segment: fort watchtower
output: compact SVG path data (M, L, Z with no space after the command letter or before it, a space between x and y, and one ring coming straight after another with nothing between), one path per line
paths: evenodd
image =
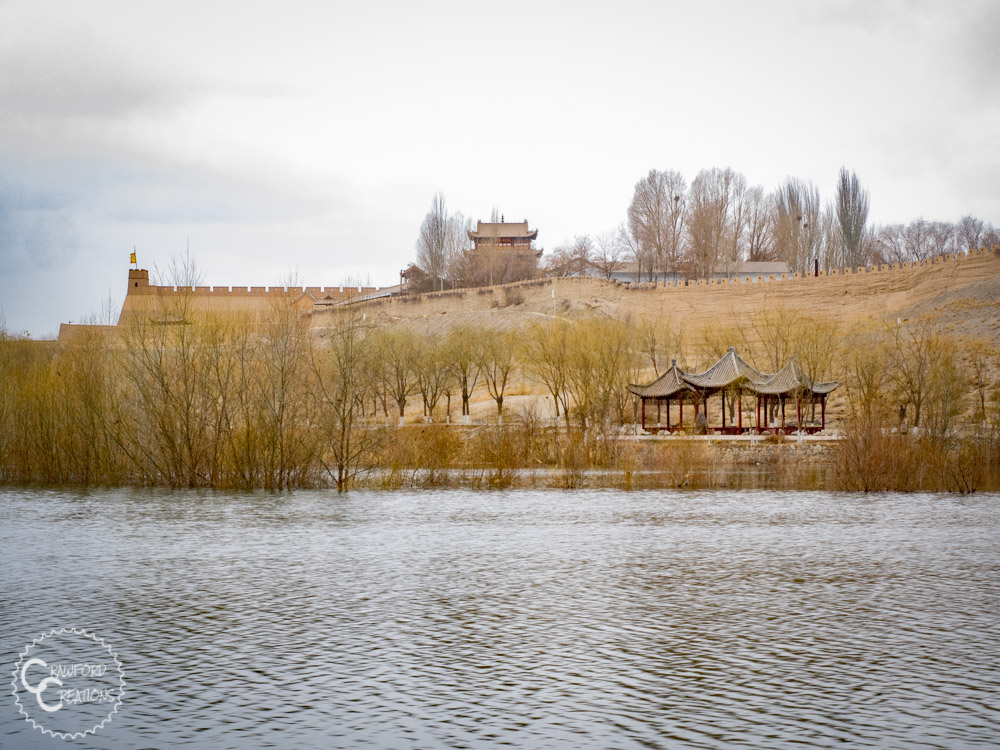
M490 250L495 248L519 251L533 251L532 242L537 238L538 230L529 229L528 220L518 223L505 223L502 219L501 222L489 222L477 221L477 230L468 230L468 238L474 242L475 251ZM536 251L536 255L540 255L542 251Z
M146 269L139 269L129 269L128 284L127 294L140 293L146 293L149 288L149 271Z

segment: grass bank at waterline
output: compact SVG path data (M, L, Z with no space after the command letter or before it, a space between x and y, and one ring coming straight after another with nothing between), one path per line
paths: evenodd
M366 454L350 467L349 484L339 489L498 488L738 489L968 492L1000 490L1000 466L996 439L981 438L945 441L888 433L857 433L836 437L715 438L708 436L643 436L586 432L518 423L499 426L420 425L365 427ZM6 484L185 487L157 475L124 473L118 476L86 477L5 476ZM333 474L318 458L316 467L296 473L291 487L310 488L338 487ZM246 484L194 481L188 486L230 489L281 489L247 479Z

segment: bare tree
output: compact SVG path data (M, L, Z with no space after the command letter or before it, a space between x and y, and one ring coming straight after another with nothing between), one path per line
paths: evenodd
M741 173L725 170L731 174L729 179L730 209L727 219L727 229L722 250L724 261L731 265L743 260L746 254L747 234L754 209L745 178Z
M956 226L948 222L931 222L929 225L929 232L931 239L931 243L934 248L934 255L940 255L950 253L957 252L958 235Z
M416 346L412 333L401 329L387 329L380 332L377 339L378 356L383 362L386 390L395 402L398 409L399 425L403 424L406 405L409 397L418 386L413 372L417 355Z
M447 266L448 252L449 219L445 203L444 196L440 193L435 193L431 208L425 217L420 229L416 246L418 264L435 280L439 281L440 289L444 289L444 278Z
M318 460L334 481L339 492L348 491L362 462L369 458L379 439L379 432L359 424L363 418L363 404L369 394L366 386L369 382L373 361L377 354L366 339L367 332L361 315L347 307L338 316L328 338L328 350L312 352L314 398L318 408L318 423L327 452L318 452Z
M970 215L966 215L961 218L958 223L957 229L960 245L962 249L967 250L978 249L981 245L981 241L984 234L984 221Z
M686 182L681 174L673 170L659 171L654 169L636 183L632 202L628 210L628 227L635 244L641 251L637 256L637 262L644 263L650 280L655 280L657 273L675 273L679 262L685 223L685 202Z
M505 392L511 376L517 365L519 350L519 333L514 331L495 329L485 332L485 339L479 351L479 369L486 383L487 389L497 406L498 423L503 424L503 405Z
M869 213L870 203L868 191L863 189L855 172L850 173L842 166L837 188L836 213L840 231L841 249L844 264L851 267L865 265L869 259L865 256L867 230L866 225Z
M429 422L433 422L434 411L441 398L448 390L452 381L452 371L444 342L438 335L432 333L416 337L413 365L413 373L423 401L423 411Z
M448 218L445 242L445 274L449 280L454 281L460 279L463 273L466 260L466 252L470 246L468 232L472 227L472 222L459 211Z
M907 253L904 233L906 228L901 224L879 226L874 232L873 246L874 250L874 259L882 263L901 263L909 260Z
M604 279L611 280L615 272L619 268L625 251L619 231L611 230L598 235L596 243L596 249L593 256L593 263Z
M840 226L836 214L836 208L834 204L828 202L826 207L820 215L821 238L818 257L820 262L820 266L826 270L844 265L844 247L842 239ZM870 260L875 256L872 249L871 232L864 244L864 257Z
M688 233L689 241L689 257L696 278L708 278L720 263L733 263L739 260L741 240L745 232L751 210L746 198L746 178L730 168L701 170L692 182L689 197Z
M968 215L961 218L956 227L956 242L959 250L973 250L982 247L991 247L996 244L1000 243L1000 234L994 226L974 217Z
M975 338L967 342L966 349L976 402L975 420L984 428L988 426L990 414L987 409L988 397L991 387L998 380L997 373L1000 369L1000 349L991 341L981 338ZM994 385L994 393L999 396Z
M593 243L589 235L577 235L571 241L557 247L553 252L546 265L546 271L549 276L565 277L585 273L591 264L593 253Z
M881 422L882 413L887 409L884 395L889 380L886 365L888 357L886 338L882 329L866 324L858 324L847 331L841 341L837 355L841 369L839 377L845 384L847 395L847 406L852 417L860 417L866 422Z
M681 329L673 325L671 317L642 318L634 330L635 348L644 358L648 359L656 377L660 376L660 364L664 363L671 355L678 356L682 348L682 338Z
M923 260L933 257L936 253L935 241L930 223L921 218L910 222L903 230L902 236L905 256L908 260L917 261Z
M153 269L153 284L163 286L174 286L180 289L188 289L196 287L202 283L204 276L203 270L200 266L188 247L183 254L176 254L172 255L166 268L162 270L154 264Z
M795 178L789 178L775 193L776 218L775 223L775 242L777 259L786 261L792 270L805 273L810 262L819 255L822 232L820 219L821 207L819 191L812 183Z
M461 393L463 421L467 422L470 414L470 400L480 375L480 349L482 345L482 337L477 329L467 325L460 325L452 328L447 335L446 354L452 370L453 380L457 382Z
M567 360L565 390L571 395L581 427L585 430L590 426L604 426L614 417L623 418L628 398L626 383L636 381L638 360L625 324L616 320L593 317L579 320L572 329Z
M933 322L926 318L900 325L886 325L885 336L888 343L886 351L889 363L888 374L895 387L896 394L901 403L913 408L912 426L920 427L923 407L927 397L941 338Z
M762 186L754 186L746 191L747 220L745 238L745 257L747 261L759 262L773 259L773 252L774 244L773 237L774 215L773 197L764 193Z
M644 270L649 279L652 279L652 269L654 265L654 260L651 252L646 249L623 223L618 229L619 240L625 257L632 259L635 267L635 283L642 282Z
M558 421L561 405L568 425L568 399L567 384L572 324L564 319L555 319L542 323L536 323L528 329L524 340L526 368L531 376L546 387L553 398L555 417Z

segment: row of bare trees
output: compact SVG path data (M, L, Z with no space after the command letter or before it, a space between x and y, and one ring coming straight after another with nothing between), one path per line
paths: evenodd
M600 316L546 319L519 329L482 329L459 325L441 333L420 333L399 327L375 327L354 309L346 309L317 334L297 312L276 306L263 315L210 315L194 311L189 294L170 298L178 308L136 317L113 334L87 333L70 343L25 341L0 334L0 478L9 481L283 488L328 483L347 490L359 474L383 466L399 420L419 403L426 422L452 422L452 400L466 417L475 401L493 402L496 423L503 423L511 393L548 394L530 420L551 430L554 421L584 442L604 442L635 417L635 405L625 385L653 379L674 359L689 372L705 368L733 346L759 370L775 372L793 356L809 378L839 380L844 387L835 394L844 433L870 436L893 430L948 441L993 435L982 445L997 446L1000 424L1000 351L988 341L958 341L928 320L850 328L767 307L744 315L738 325L684 330L667 317L630 323Z
M640 366L631 329L616 320L595 318L561 319L536 323L523 329L494 328L485 331L466 325L455 326L443 334L421 334L403 329L373 329L367 338L379 361L370 372L374 406L388 420L390 402L401 425L410 399L419 395L426 421L451 421L451 402L460 400L463 422L470 414L470 403L478 388L494 402L496 420L502 424L505 412L504 404L511 388L527 379L545 387L552 399L553 417L584 428L627 421L629 411L626 384L639 375Z
M744 261L786 261L792 271L808 272L816 261L824 269L916 260L1000 243L1000 234L995 227L969 215L956 223L916 220L907 225L872 226L869 221L870 197L855 173L841 169L833 201L823 204L818 187L808 181L790 177L769 194L762 186L749 185L744 175L729 168L713 168L700 171L689 185L677 170L652 170L636 183L626 222L614 231L596 237L578 236L554 250L546 268L552 275L574 275L584 271L609 278L627 263L637 282L675 278L705 278L718 273L733 274L735 264Z
M590 320L522 330L482 330L460 325L441 335L372 326L352 310L345 310L318 336L310 332L308 319L278 304L262 315L232 314L216 315L195 311L191 294L179 294L109 333L98 329L82 332L72 343L36 342L0 335L0 479L25 481L186 486L287 488L329 482L348 489L360 468L377 465L386 430L401 422L411 402L419 397L426 422L450 420L452 398L468 418L472 399L485 392L495 405L496 421L502 425L509 390L530 371L549 386L568 421L571 408L582 426L624 419L632 354L624 326L609 321Z
M785 261L791 270L806 273L817 263L824 270L873 264L915 261L1000 243L1000 230L969 214L955 223L917 219L907 224L871 225L869 195L854 172L841 168L833 199L824 205L817 185L791 176L771 192L749 183L743 174L728 167L701 170L689 184L679 171L651 169L635 186L626 221L616 229L594 236L578 235L554 249L545 262L544 272L551 276L594 275L610 279L627 267L637 281L702 278L721 273L732 275L738 262ZM512 252L486 242L481 252L471 253L467 233L472 224L461 213L449 214L442 194L437 193L421 227L417 243L417 265L410 268L411 288L416 291L497 284L531 278L540 271L533 254ZM495 209L491 221L499 221Z

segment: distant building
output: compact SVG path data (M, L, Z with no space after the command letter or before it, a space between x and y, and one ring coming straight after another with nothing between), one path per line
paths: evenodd
M538 273L538 261L544 250L534 247L533 243L539 232L530 228L527 220L517 223L507 223L501 218L500 222L477 222L476 230L468 230L468 237L473 243L473 249L466 252L466 271L464 284L471 286L502 284L536 277Z
M786 261L743 261L742 262L732 263L716 269L711 278L718 280L728 280L737 279L742 282L749 280L754 280L759 276L766 277L772 275L791 274L791 269Z
M510 249L520 251L534 251L537 257L541 255L542 250L535 250L532 243L537 238L538 230L529 229L528 220L519 223L489 222L477 221L477 229L468 231L468 237L474 244L474 251L481 251L497 249Z

